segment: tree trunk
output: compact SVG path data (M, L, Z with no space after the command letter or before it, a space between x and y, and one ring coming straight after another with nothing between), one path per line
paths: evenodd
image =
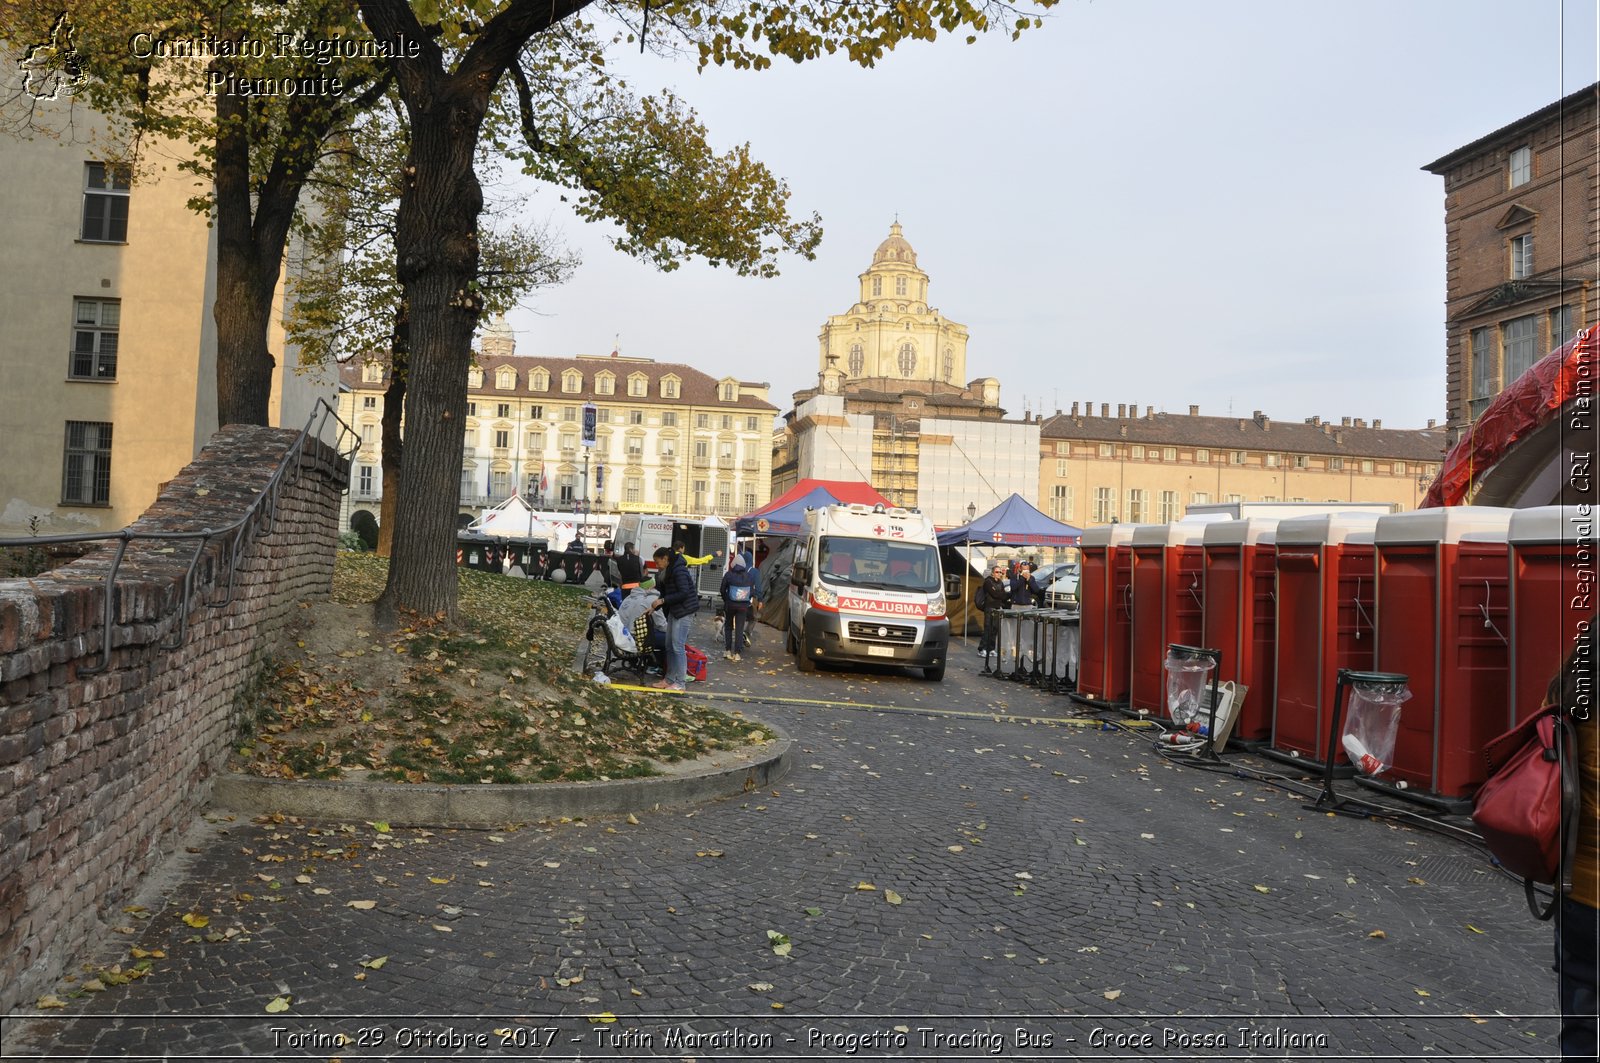
M391 557L403 465L402 415L409 371L409 318L403 302L396 312L391 341L390 378L385 394L381 428L381 473L382 489L377 556Z
M218 127L214 173L218 248L217 259L217 285L213 314L217 327L217 412L219 425L233 424L268 425L274 361L266 346L272 301L278 281L277 259L269 276L262 277L253 223L250 190L250 147L245 125L243 98L219 93L215 105Z
M410 348L405 403L405 458L401 471L388 582L375 607L377 622L392 627L400 609L455 620L457 603L457 575L454 552L469 368L480 303L474 291L478 265L477 221L484 201L473 167L474 148L487 101L485 89L471 94L441 90L416 103L409 101L412 145L406 168L412 179L402 194L396 217L396 262L410 316Z

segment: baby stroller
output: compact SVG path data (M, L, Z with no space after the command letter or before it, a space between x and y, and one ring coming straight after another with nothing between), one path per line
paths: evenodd
M575 652L574 669L586 675L595 674L609 676L618 671L629 672L642 679L657 663L648 614L641 615L633 622L632 631L623 632L618 614L622 596L620 589L613 588L595 596L590 603L591 613Z

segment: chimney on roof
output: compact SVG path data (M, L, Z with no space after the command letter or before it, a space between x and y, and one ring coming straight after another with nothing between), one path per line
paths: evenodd
M1264 431L1270 429L1270 418L1261 411L1258 410L1254 412L1254 419L1257 425Z
M1127 408L1125 403L1119 403L1117 407L1117 415L1119 419L1127 417Z
M1126 438L1128 434L1128 426L1125 424L1120 426L1119 432L1122 437Z
M1322 420L1319 415L1314 415L1307 421L1314 426L1322 426Z
M1189 416L1199 416L1199 406L1196 404L1190 404L1188 408L1189 412Z
M1358 417L1353 419L1353 426L1357 428L1366 428L1366 423L1364 419Z
M1245 431L1247 426L1247 421L1243 419L1238 420L1238 429L1241 431Z
M1351 418L1348 416L1343 416L1340 423L1342 427L1351 427Z
M1145 418L1152 418L1154 413L1153 406L1147 404L1146 409Z
M1071 410L1071 414L1073 417L1077 417L1079 413L1079 403L1075 401L1072 403Z
M1343 433L1339 431L1334 431L1332 434L1335 443L1342 445L1343 441Z
M1381 419L1374 419L1372 423L1372 429L1382 429L1382 423Z
M1436 421L1432 418L1427 419L1426 428L1429 429L1433 429L1436 425Z
M1102 418L1109 417L1109 403L1105 402L1102 402L1100 415Z
M1060 407L1055 410L1055 416L1060 418L1063 414L1063 411Z

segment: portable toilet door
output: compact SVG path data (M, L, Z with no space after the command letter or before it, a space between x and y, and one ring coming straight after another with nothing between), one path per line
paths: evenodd
M712 555L711 561L694 569L697 579L697 590L702 597L714 598L719 597L722 577L731 564L731 556L729 552L729 527L714 517L706 520L700 527L699 556Z
M1595 520L1593 508L1568 505L1518 509L1511 517L1507 535L1510 558L1511 631L1510 696L1505 730L1538 711L1551 678L1557 673L1585 624L1593 622L1596 608L1595 565Z
M1218 682L1234 681L1246 687L1231 737L1247 743L1264 742L1271 734L1270 702L1273 685L1276 602L1275 537L1278 519L1257 517L1208 524L1203 537L1204 605L1201 645L1221 652Z
M1280 521L1276 536L1277 604L1271 746L1265 754L1294 763L1309 757L1320 763L1325 758L1338 669L1373 670L1375 657L1373 618L1375 587L1374 533L1377 514L1342 513L1306 516ZM1345 761L1342 751L1336 750L1336 761Z
M1512 511L1500 508L1464 506L1423 509L1380 517L1375 532L1377 579L1376 624L1377 670L1407 675L1411 697L1402 706L1390 770L1378 778L1359 781L1382 788L1403 781L1411 797L1464 798L1484 780L1482 750L1489 740L1506 730L1504 711L1508 676L1506 534ZM1498 626L1494 621L1495 608L1502 612ZM1484 537L1463 543L1466 536Z
M1085 703L1122 704L1127 698L1129 629L1130 614L1127 599L1131 577L1131 555L1129 551L1134 525L1110 524L1086 528L1080 540L1080 650L1078 688L1071 697Z
M1165 661L1169 644L1191 645L1199 645L1203 631L1203 539L1205 522L1143 525L1135 528L1131 544L1132 570L1131 588L1129 709L1167 718Z

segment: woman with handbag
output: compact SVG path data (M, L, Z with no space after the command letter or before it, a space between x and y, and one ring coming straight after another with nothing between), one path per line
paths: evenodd
M1577 639L1561 671L1551 681L1545 703L1560 706L1574 726L1577 742L1576 756L1580 781L1580 800L1571 892L1562 897L1557 915L1556 954L1562 1021L1560 1040L1563 1059L1597 1059L1597 1013L1600 1009L1600 998L1597 994L1597 955L1600 951L1600 722L1593 695L1597 661L1595 628L1600 618L1592 618Z

